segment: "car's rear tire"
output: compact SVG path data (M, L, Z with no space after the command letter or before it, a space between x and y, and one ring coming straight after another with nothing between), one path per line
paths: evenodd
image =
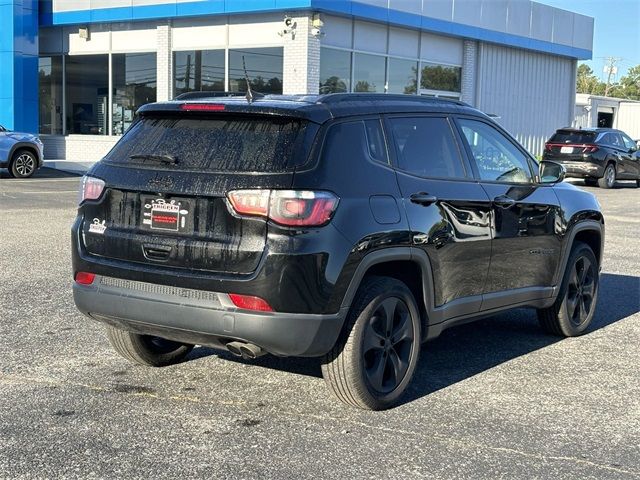
M417 304L409 288L402 282L393 278L372 276L364 279L352 304L342 334L334 347L325 357L322 364L322 373L328 387L337 398L346 404L364 409L379 410L389 408L397 403L406 391L415 372L419 357L421 341L421 319Z
M14 178L28 178L32 176L37 169L38 161L35 155L28 150L20 149L15 152L10 163L9 171Z
M598 179L598 185L600 188L609 189L614 187L616 182L616 169L614 163L609 163L605 169L604 173L602 178Z
M193 345L185 344L168 340L158 337L138 334L124 330L111 326L107 326L107 335L112 346L121 356L133 363L148 366L158 367L170 365L177 363L183 360L193 348Z
M538 310L538 319L543 329L549 333L560 336L569 337L577 336L586 332L593 320L598 296L599 278L599 269L598 262L592 250L586 243L576 242L571 251L558 296L555 302L551 307Z

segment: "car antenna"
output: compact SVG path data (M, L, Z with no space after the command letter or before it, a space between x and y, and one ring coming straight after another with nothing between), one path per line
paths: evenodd
M248 103L251 104L254 100L254 98L258 97L262 97L263 95L258 92L253 93L251 86L246 67L245 61L245 57L243 54L242 59L242 61L245 78L245 79L247 86L247 90L245 98L246 98Z

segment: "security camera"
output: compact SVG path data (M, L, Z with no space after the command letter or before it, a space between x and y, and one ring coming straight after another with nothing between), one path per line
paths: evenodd
M323 36L324 35L324 31L323 33L320 28L316 27L313 27L311 30L311 35L313 35L315 37Z
M294 21L292 17L286 16L285 15L284 22L286 28L290 28L293 27L294 23Z

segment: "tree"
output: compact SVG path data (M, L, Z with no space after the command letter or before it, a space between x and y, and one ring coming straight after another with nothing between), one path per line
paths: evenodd
M599 80L597 76L593 74L593 70L586 64L579 64L577 71L577 76L576 89L577 93L591 94L596 95L603 95L605 91L606 87L605 83Z
M638 65L629 69L626 75L621 78L616 90L616 96L623 98L634 100L640 100L640 65Z

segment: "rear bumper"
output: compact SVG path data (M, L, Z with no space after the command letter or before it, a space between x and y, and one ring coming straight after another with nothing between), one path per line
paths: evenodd
M572 162L566 161L564 162L559 162L566 168L566 177L579 178L601 178L604 174L604 167L599 164L591 162Z
M158 336L186 343L207 345L219 347L234 339L254 344L273 354L287 356L319 356L328 352L334 345L341 330L346 313L346 308L332 315L297 314L287 313L262 313L240 310L226 303L223 296L213 292L176 288L141 282L119 281L102 282L104 277L97 276L92 286L74 284L73 291L75 303L79 310L96 320L138 333Z

